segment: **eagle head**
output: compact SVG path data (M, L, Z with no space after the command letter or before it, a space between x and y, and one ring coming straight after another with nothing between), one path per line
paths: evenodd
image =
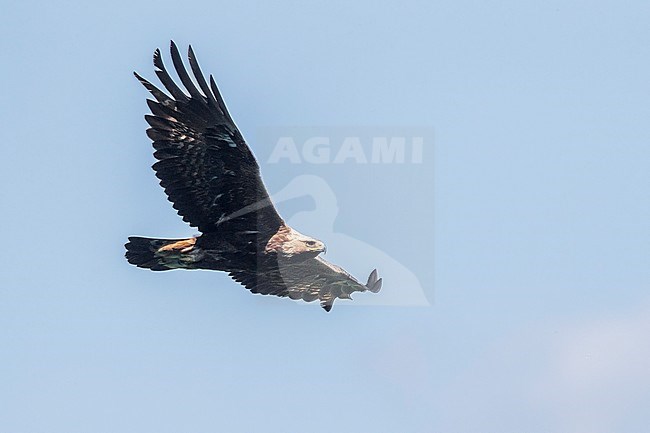
M265 249L266 253L275 253L279 256L286 259L297 259L302 260L315 257L322 252L326 252L326 247L324 243L320 241L305 235L287 226L282 226L278 232L269 239Z

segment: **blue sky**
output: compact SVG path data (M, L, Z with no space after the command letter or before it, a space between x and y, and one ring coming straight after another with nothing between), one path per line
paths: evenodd
M22 2L0 7L2 97L0 101L2 232L0 294L0 430L13 433L66 432L358 432L643 432L648 424L650 341L650 199L650 67L648 59L650 5L645 2L458 2L147 2L73 3ZM180 237L194 233L174 212L151 172L151 146L145 135L146 92L132 76L133 69L153 80L152 51L159 46L166 57L170 38L184 48L191 42L205 73L214 73L233 117L257 155L269 190L294 197L278 205L284 216L301 230L328 243L328 258L363 278L376 265L387 280L380 296L358 295L353 307L340 303L327 315L317 305L252 295L221 274L210 272L151 273L127 265L122 247L128 235ZM415 135L427 130L421 163L390 164L269 162L275 143L270 132L301 137L310 131L332 136L336 150L343 130L366 137L386 130Z

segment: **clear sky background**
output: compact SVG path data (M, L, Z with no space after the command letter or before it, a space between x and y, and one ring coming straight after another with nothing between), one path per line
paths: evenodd
M0 431L12 433L331 432L510 432L627 433L648 431L650 395L650 61L650 5L644 1L614 1L230 2L118 2L3 2L0 8L0 77L1 215L0 280ZM175 214L153 176L150 141L144 135L145 91L130 74L133 70L154 79L151 54L159 46L168 60L167 45L172 38L183 48L192 43L205 73L214 73L233 116L259 158L269 191L282 191L296 176L311 175L324 179L339 206L335 221L309 227L309 235L375 248L415 274L430 306L365 305L352 308L339 303L328 315L317 306L252 295L221 274L210 272L152 273L129 266L122 256L127 235L179 237L194 233ZM427 141L421 165L306 164L266 163L272 149L261 130L303 128L433 128L436 139ZM281 206L284 215L307 224L319 201L304 195ZM338 263L362 278L375 266L366 247ZM387 277L381 298L404 288ZM330 248L327 258L343 258L344 248ZM357 295L359 305L373 296Z

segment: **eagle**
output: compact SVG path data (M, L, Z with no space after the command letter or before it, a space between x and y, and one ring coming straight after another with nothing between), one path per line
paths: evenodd
M127 261L135 266L156 271L179 269L201 269L222 271L254 293L284 297L308 302L319 300L321 306L329 313L336 298L350 299L353 292L378 292L383 284L374 269L364 285L340 267L326 261L319 255L326 251L325 243L300 233L286 224L276 210L261 178L259 166L250 148L232 119L212 75L206 81L190 45L188 51L188 59L197 87L188 73L175 43L171 41L171 57L174 68L186 92L173 81L163 63L160 50L155 50L153 58L155 72L167 93L161 90L135 72L135 76L154 97L146 101L152 114L144 115L150 127L145 133L153 142L154 156L157 161L152 167L173 207L186 223L198 229L201 235L183 239L159 239L131 236L125 245Z

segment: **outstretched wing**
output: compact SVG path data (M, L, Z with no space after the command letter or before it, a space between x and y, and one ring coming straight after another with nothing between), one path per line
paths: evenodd
M134 74L153 96L155 100L146 100L153 114L144 116L151 127L146 132L153 141L154 155L157 160L153 167L160 182L173 206L184 220L204 233L219 230L219 238L234 245L248 244L252 234L257 237L258 242L264 243L279 228L283 221L274 208L260 176L259 167L253 155L233 121L228 111L212 76L208 85L200 69L191 46L188 53L189 61L198 89L194 84L184 66L177 47L172 40L171 45L171 59L179 77L189 96L174 81L164 67L159 49L155 51L153 59L157 75L169 94L162 91L134 72Z
M267 295L273 295L311 302L318 299L321 305L326 311L330 311L336 298L351 299L350 295L357 291L362 292L368 290L375 293L381 289L382 279L377 277L377 271L373 270L365 285L361 283L341 268L317 256L299 263L276 266L272 269L257 273L248 269L233 271L229 273L232 278L243 285L252 292Z

